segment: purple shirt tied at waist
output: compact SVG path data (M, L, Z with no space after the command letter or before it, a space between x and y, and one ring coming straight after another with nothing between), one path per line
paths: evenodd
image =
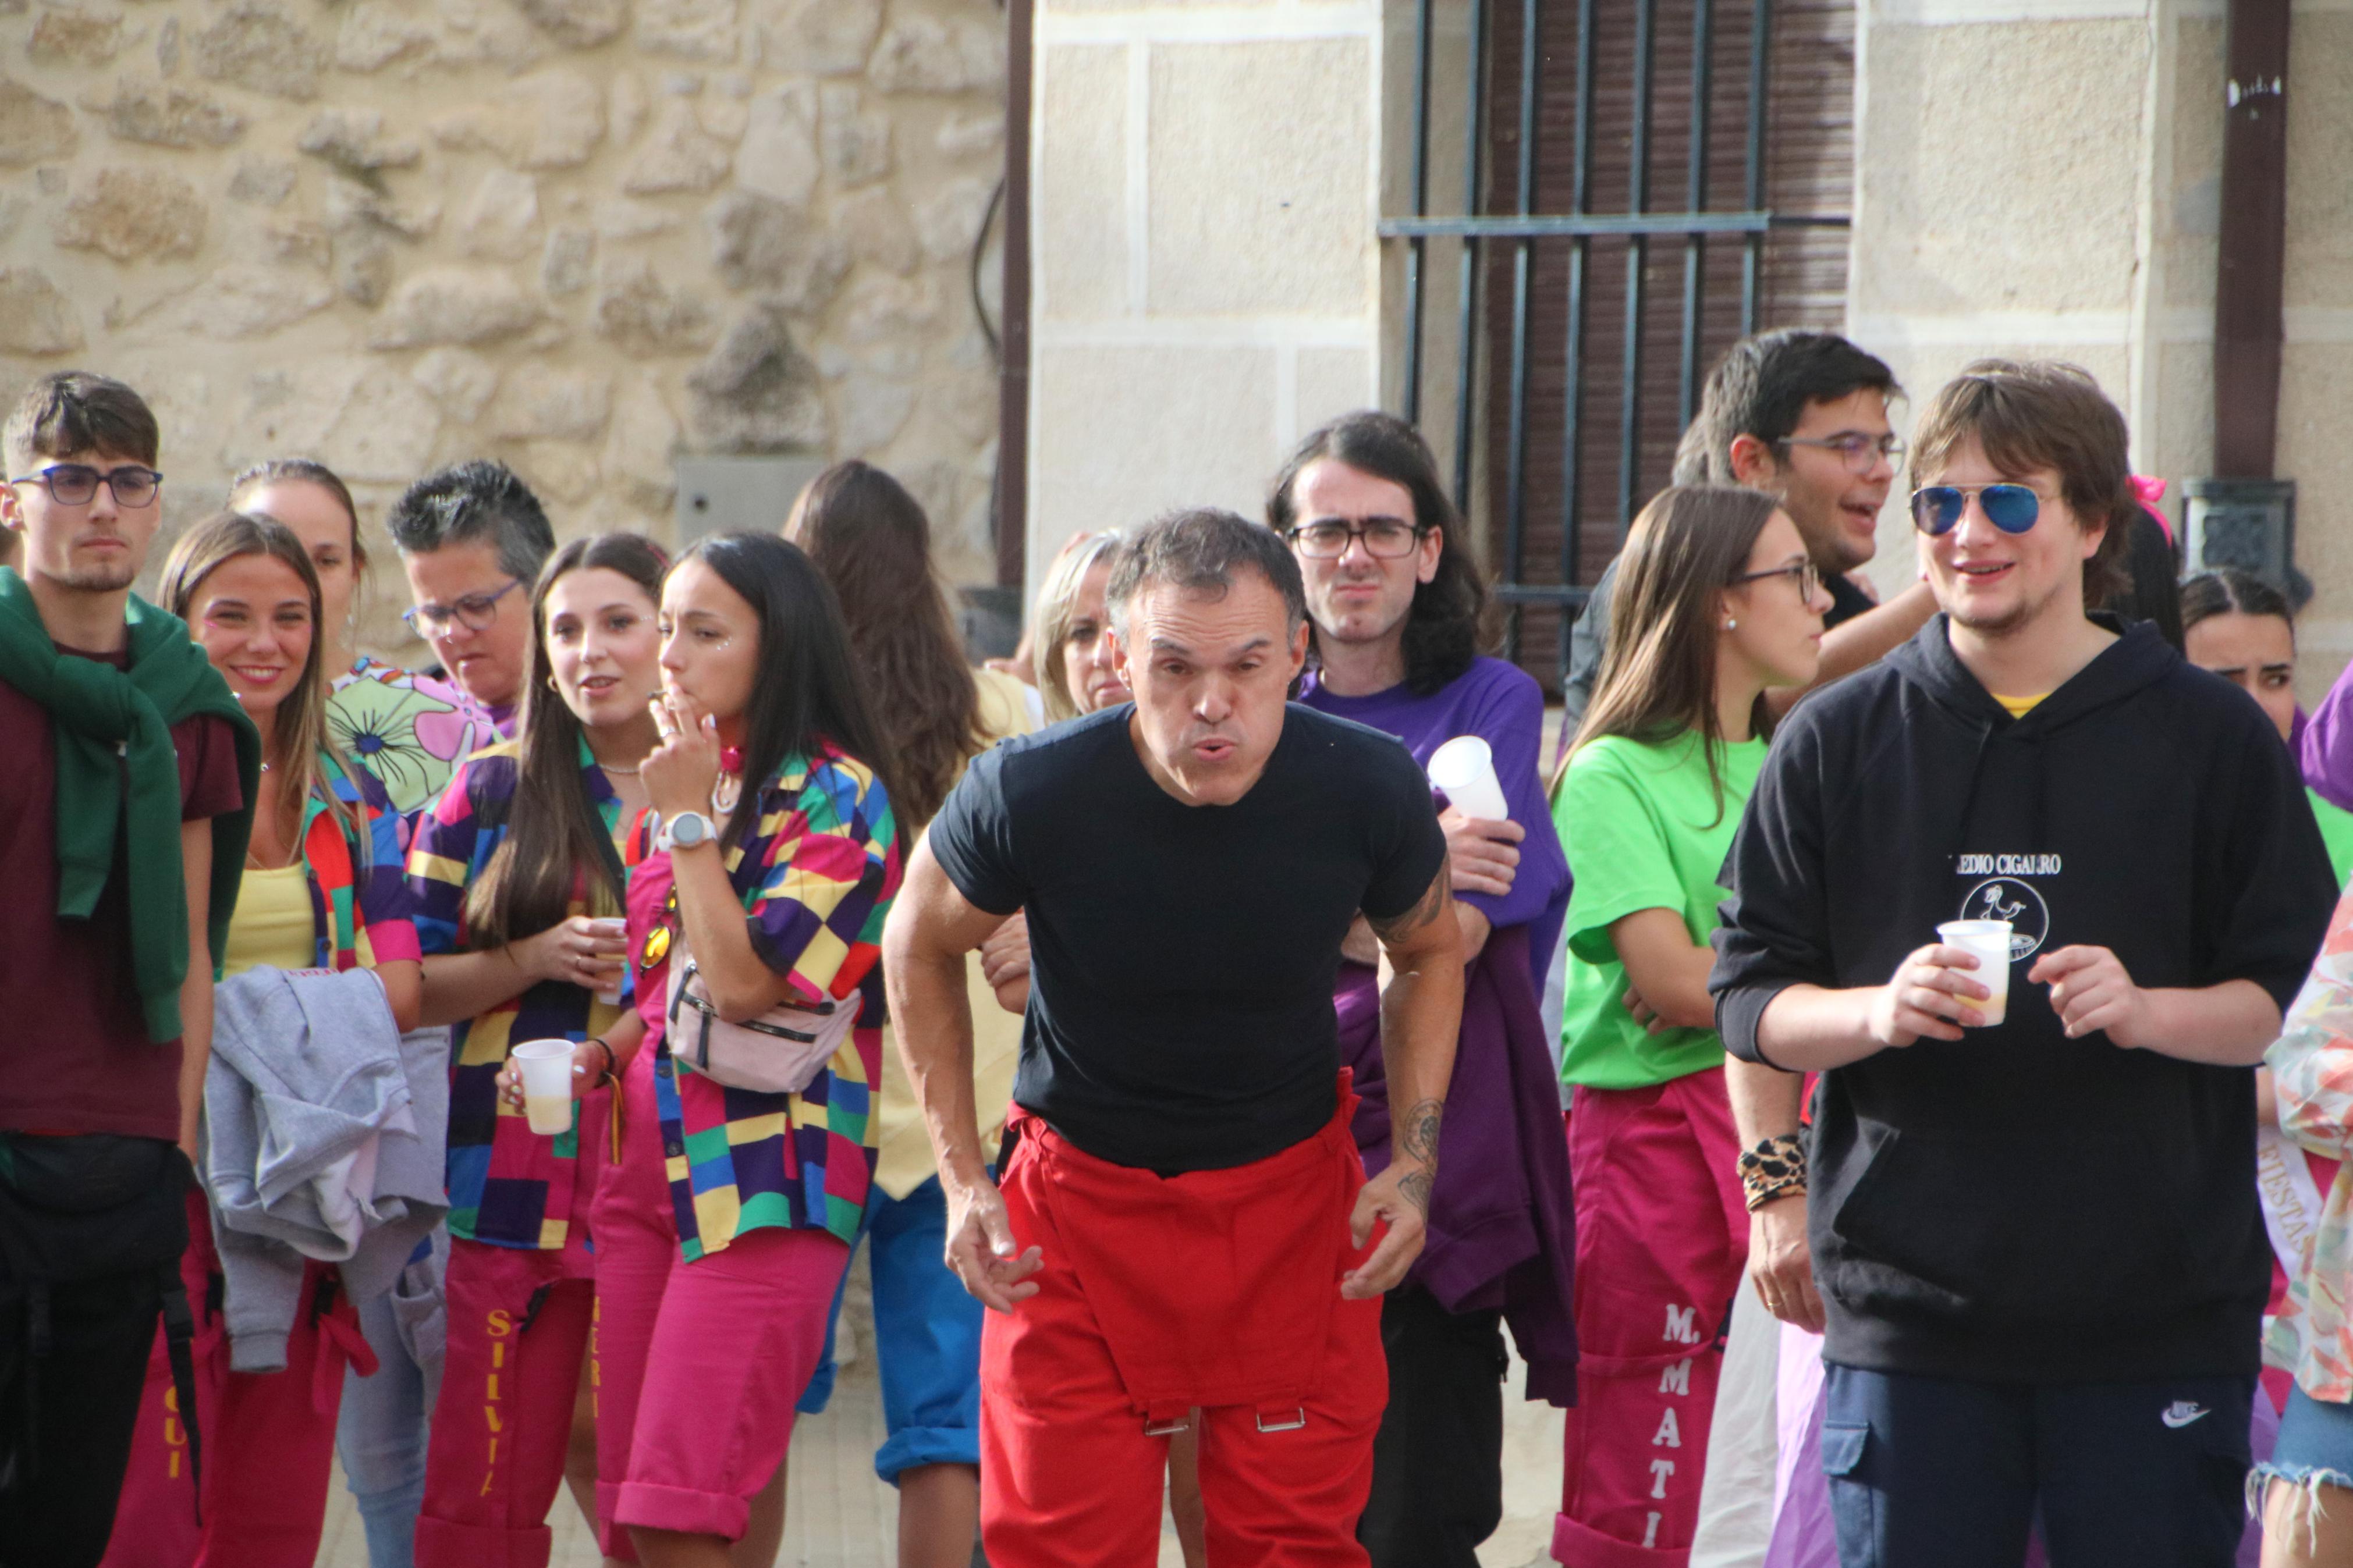
M1299 700L1314 708L1396 735L1420 763L1447 740L1472 733L1488 741L1513 820L1528 829L1511 893L1461 895L1487 917L1493 930L1486 948L1467 972L1462 1029L1448 1099L1426 1247L1411 1275L1450 1311L1502 1310L1530 1370L1527 1396L1566 1405L1573 1400L1576 1343L1569 1308L1574 1238L1569 1177L1552 1054L1536 1009L1541 974L1560 938L1570 878L1538 773L1543 712L1541 690L1525 671L1483 657L1440 691L1417 698L1403 684L1367 697L1337 697L1308 677ZM1343 1064L1352 1067L1361 1101L1352 1128L1370 1173L1386 1167L1389 1152L1389 1108L1380 1051L1377 974L1369 966L1343 963L1335 992Z

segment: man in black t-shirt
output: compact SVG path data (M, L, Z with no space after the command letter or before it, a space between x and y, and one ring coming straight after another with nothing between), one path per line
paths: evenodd
M982 1356L984 1546L998 1568L1153 1558L1167 1436L1202 1411L1201 1479L1211 1552L1219 1562L1363 1564L1356 1540L1387 1383L1377 1302L1419 1254L1461 998L1462 961L1441 836L1426 780L1394 738L1285 702L1308 637L1297 564L1273 534L1228 512L1195 511L1160 520L1121 549L1107 593L1118 665L1136 701L1007 743L975 763L915 853L883 942L896 1031L931 1131L949 1204L948 1264L989 1308ZM1000 1187L989 1183L976 1131L964 959L1014 910L1027 910L1032 951L1031 1000ZM1367 1184L1354 1148L1330 998L1344 937L1361 910L1388 960L1383 1052L1397 1127L1393 1163Z

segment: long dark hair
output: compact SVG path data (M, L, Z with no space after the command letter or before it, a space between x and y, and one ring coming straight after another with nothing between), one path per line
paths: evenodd
M854 459L829 467L804 488L786 522L784 536L805 551L838 595L855 666L895 760L888 783L893 811L912 828L928 822L944 801L965 763L982 746L977 688L932 563L929 521L917 500L889 473Z
M762 793L788 756L811 752L819 737L829 741L887 782L894 776L893 760L860 685L838 596L804 551L775 534L741 531L706 536L680 556L678 564L699 559L750 605L759 623L758 667L771 678L756 680L742 720L743 789L723 833L723 843L744 843L758 826Z
M1441 530L1441 552L1433 579L1417 585L1403 636L1406 685L1414 695L1430 695L1466 672L1479 653L1488 608L1488 595L1468 545L1462 522L1440 482L1434 456L1415 426L1389 414L1366 410L1343 416L1308 435L1278 475L1267 504L1268 524L1282 535L1299 521L1293 491L1300 474L1313 463L1329 458L1399 486L1410 494L1417 526Z
M1609 628L1593 696L1568 754L1603 736L1615 735L1655 746L1687 732L1699 733L1719 813L1724 804L1718 753L1725 742L1716 700L1718 596L1743 570L1760 534L1781 503L1765 492L1736 487L1671 486L1652 499L1633 522L1622 551L1609 606ZM1751 715L1756 735L1770 734L1771 715L1761 694ZM1568 764L1565 756L1555 786Z
M610 913L621 910L624 893L617 857L583 784L581 721L553 686L554 666L547 646L546 603L556 583L572 571L599 568L618 572L645 591L650 612L658 609L668 558L659 546L636 532L617 531L568 542L549 559L536 579L531 606L533 633L519 722L518 778L508 810L505 837L467 891L466 925L477 943L491 947L546 930L566 917L575 889L585 880L590 907Z

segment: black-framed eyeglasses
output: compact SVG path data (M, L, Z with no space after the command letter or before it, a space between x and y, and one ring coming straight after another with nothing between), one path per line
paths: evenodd
M1837 453L1850 471L1860 475L1870 471L1883 458L1898 468L1908 449L1905 441L1893 434L1875 437L1857 431L1820 438L1785 437L1777 444L1784 446L1805 446Z
M1322 519L1297 525L1287 531L1286 539L1302 555L1313 559L1335 559L1346 553L1352 541L1362 540L1367 554L1378 559L1395 559L1412 554L1427 530L1401 518L1376 516L1358 520Z
M92 501L100 483L107 485L117 505L127 508L141 508L154 501L164 477L159 471L142 466L128 465L105 471L82 464L55 464L30 475L10 479L11 484L41 483L58 505L79 506Z
M1739 585L1780 576L1792 576L1796 578L1802 601L1810 604L1820 592L1822 581L1819 567L1810 559L1801 563L1734 576L1727 585Z
M521 585L521 579L512 579L494 592L470 594L460 597L453 605L426 604L401 612L402 617L414 633L424 636L445 636L453 621L477 632L487 630L496 621L500 600Z

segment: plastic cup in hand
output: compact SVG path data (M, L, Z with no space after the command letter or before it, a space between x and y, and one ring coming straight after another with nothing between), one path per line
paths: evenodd
M1493 766L1491 748L1484 740L1472 734L1451 739L1433 751L1428 764L1428 774L1432 784L1444 792L1451 805L1469 817L1486 820L1508 820L1509 808Z
M528 1041L512 1047L511 1058L517 1063L522 1085L527 1122L533 1132L552 1137L571 1131L574 1114L573 1079L574 1043L564 1038Z
M619 918L599 918L589 922L600 940L600 953L607 955L617 954L626 963L627 951L627 921ZM614 984L596 993L596 1001L607 1005L617 1005L621 998L621 981L617 978Z
M1947 945L1967 950L1979 960L1979 967L1969 974L1990 991L1989 998L1968 1001L1981 1015L1981 1026L1998 1026L2004 1022L2011 960L2012 922L1991 921L1965 921L1942 923L1936 928L1939 938Z

